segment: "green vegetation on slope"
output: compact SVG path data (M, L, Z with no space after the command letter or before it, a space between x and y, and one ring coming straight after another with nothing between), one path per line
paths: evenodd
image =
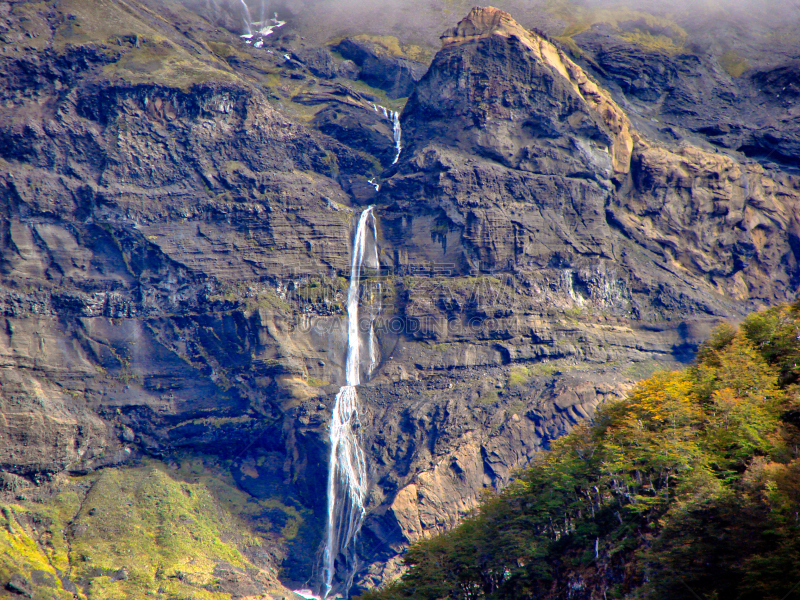
M734 50L727 50L720 58L720 63L726 72L733 77L739 77L751 67L748 62L744 59Z
M722 326L700 351L695 365L682 371L657 373L637 386L625 400L603 407L593 425L580 428L560 440L503 493L486 499L479 510L456 529L412 546L405 556L406 575L382 591L372 591L362 597L369 600L517 598L641 598L669 600L727 598L770 600L787 598L800 579L800 429L800 302L751 315L738 330Z
M153 460L139 467L106 469L83 477L64 477L54 497L32 501L20 500L5 505L0 514L0 582L8 582L12 576L21 577L30 587L33 598L194 598L223 599L250 593L263 597L271 591L282 597L286 590L279 585L272 564L252 559L267 554L277 558L279 541L255 533L252 521L278 509L287 513L283 536L294 536L302 518L296 512L273 501L255 501L229 482L215 475L200 461L188 461L176 472Z
M611 27L621 39L646 51L658 51L675 54L683 51L688 39L688 33L676 23L669 18L629 8L623 5L612 5L601 7L574 3L570 0L549 0L546 4L546 11L566 24L564 30L556 39L567 46L577 57L583 54L573 38L596 24L605 24Z
M230 72L228 65L200 46L191 44L184 36L176 35L169 20L144 6L137 4L130 5L108 0L87 3L74 0L66 0L59 8L70 16L54 35L55 48L63 49L67 44L78 45L97 43L109 56L119 51L120 55L105 68L106 75L114 75L133 83L160 83L168 81L172 86L187 89L194 84L212 80L233 81L237 78ZM135 39L135 48L118 42L126 38Z
M102 71L107 78L128 83L164 84L187 91L194 85L209 82L241 83L242 79L208 43L200 39L199 31L229 41L232 36L215 32L213 27L172 0L151 7L146 2L111 0L63 0L59 2L16 3L11 6L12 17L19 20L21 30L26 34L24 47L40 51L50 49L59 54L73 54L80 48L87 51L93 61L103 66ZM3 37L0 41L4 54L20 52L20 44L11 37ZM236 55L236 49L226 46L223 41L215 45L228 56ZM182 25L192 35L176 31L176 25Z

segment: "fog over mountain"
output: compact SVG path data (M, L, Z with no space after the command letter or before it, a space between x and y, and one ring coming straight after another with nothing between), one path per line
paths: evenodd
M636 22L642 18L636 11L663 18L686 31L688 42L702 49L720 53L733 48L745 56L765 60L764 53L772 53L776 57L798 57L800 4L797 0L709 0L669 2L642 0L635 2L544 0L507 0L493 3L496 7L511 13L523 25L536 28L552 36L562 35L566 29L606 22L619 23ZM439 34L475 4L460 0L417 0L413 2L386 0L313 0L288 2L277 0L248 0L247 4L253 17L263 14L270 16L275 12L289 20L292 26L315 42L323 42L340 36L364 33L398 36L404 42L437 46ZM236 23L242 19L243 8L241 0L186 0L187 5L197 8L210 19L218 18L236 32Z

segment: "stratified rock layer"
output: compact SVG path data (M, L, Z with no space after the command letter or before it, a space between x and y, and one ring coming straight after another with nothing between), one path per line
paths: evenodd
M484 486L501 487L537 452L650 371L688 360L715 323L797 294L798 180L732 155L684 144L665 145L640 131L611 96L555 45L494 8L476 9L443 39L443 47L420 82L409 61L381 62L381 86L393 95L412 93L402 114L403 150L395 166L391 125L374 106L379 96L349 88L355 67L326 51L316 52L280 29L259 52L181 9L143 4L108 2L117 32L83 6L48 12L26 3L0 4L4 30L0 120L0 461L6 493L13 499L20 485L69 472L75 477L153 457L176 465L200 454L220 457L236 484L260 502L287 581L314 586L325 515L326 422L343 370L345 338L343 308L354 214L374 202L384 273L367 276L364 301L382 303L376 327L381 365L360 391L367 415L362 433L373 483L364 530L359 585L374 585L397 573L399 552L409 543L451 526L476 505Z
M733 317L750 308L792 298L797 292L797 178L687 144L668 146L640 135L615 100L550 41L519 26L509 15L493 8L479 8L442 37L443 45L403 111L404 148L400 163L383 183L377 198L385 238L396 249L396 264L411 273L415 267L431 266L431 281L404 288L404 316L414 324L410 338L419 344L393 354L414 355L416 367L453 372L470 382L470 368L491 372L491 364L528 364L553 360L575 361L582 365L653 358L686 360L716 317ZM538 426L533 412L518 421L507 416L495 426L503 433L483 439L479 428L450 442L447 453L432 452L429 467L399 482L369 519L366 527L379 538L391 540L395 530L409 542L449 526L453 515L472 509L475 497L462 490L502 484L535 450L559 433L547 426L561 414L579 419L592 413L595 401L611 391L624 393L618 373L609 388L596 368L573 376L567 387L537 388L535 376L528 380L524 405L531 406L540 398L555 409ZM443 427L434 420L420 429L454 432L464 427L451 422ZM513 391L503 384L501 407L513 405ZM552 316L559 311L580 315L573 324ZM470 414L470 409L448 405L447 415ZM450 278L436 278L436 268L449 270ZM383 429L377 424L378 447L383 447ZM491 273L483 284L474 275Z

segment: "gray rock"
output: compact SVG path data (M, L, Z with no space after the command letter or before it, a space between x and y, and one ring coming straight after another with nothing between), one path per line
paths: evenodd
M130 443L135 440L135 433L130 427L126 426L123 428L122 437L123 441Z
M348 79L356 79L360 70L352 60L337 60L327 48L303 48L293 51L292 57L306 66L313 75L327 79L333 79L337 77L342 77Z
M32 598L32 588L30 582L20 574L12 574L5 586L6 590L14 594L29 598Z
M384 90L389 98L394 99L409 96L413 90L416 82L421 78L425 71L425 66L420 63L402 57L392 56L384 49L379 46L364 41L347 38L334 45L333 49L345 58L350 60L359 67L359 79L374 87Z

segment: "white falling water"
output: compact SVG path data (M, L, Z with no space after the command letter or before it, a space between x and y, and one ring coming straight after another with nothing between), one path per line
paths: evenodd
M358 439L359 419L359 406L356 386L360 384L360 363L359 310L360 280L363 265L370 260L366 256L368 221L372 217L372 227L374 254L372 262L377 266L378 262L375 218L369 206L360 216L354 239L349 288L347 302L348 328L348 346L345 369L346 384L341 387L336 397L330 425L330 453L327 492L328 496L326 541L323 556L324 599L331 593L336 572L336 558L343 555L348 572L344 575L345 591L351 586L355 568L356 552L355 542L365 514L364 504L367 491L367 478L365 458ZM373 324L375 315L373 311L370 323L370 362L367 372L371 373L377 355Z
M260 21L252 21L250 11L248 6L244 0L239 0L242 6L245 32L239 36L244 39L246 44L251 44L256 48L261 48L264 44L264 38L272 34L274 30L284 26L286 21L279 20L277 11L271 19L267 19L266 14L267 8L267 4L266 0L261 0L260 7ZM254 33L253 26L256 28Z
M392 111L393 134L396 150L396 154L392 163L392 166L398 162L402 149L402 132L399 117L399 111Z
M398 111L392 111L380 105L372 104L373 109L377 112L382 114L384 118L392 122L393 130L393 138L395 145L396 153L392 163L392 166L398 162L402 149L402 133L400 121L400 115Z
M279 28L285 25L286 21L279 20L277 12L273 16L269 21L269 25L267 20L263 19L258 23L255 24L258 26L258 34L264 37L271 35L275 29Z
M245 28L245 33L240 36L243 38L249 39L252 38L252 31L250 26L251 22L251 18L248 6L247 5L244 0L240 0L243 8L243 17Z

